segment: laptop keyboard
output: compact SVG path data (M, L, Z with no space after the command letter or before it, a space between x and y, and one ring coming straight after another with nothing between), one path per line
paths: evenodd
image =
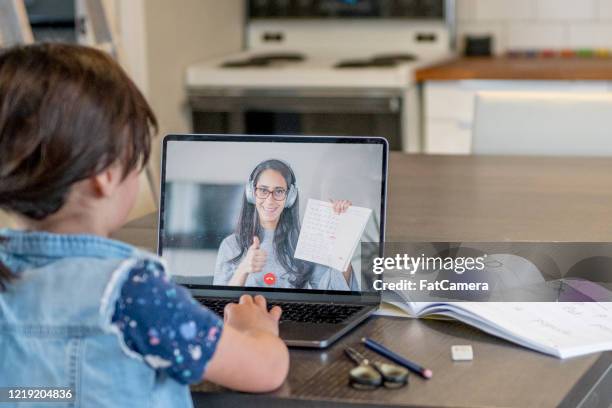
M335 304L283 302L272 301L268 303L268 307L280 306L283 311L281 318L281 322L291 321L292 322L317 323L327 323L336 324L344 322L352 316L361 311L365 307L356 305L343 305ZM228 299L215 299L196 297L194 298L204 306L223 317L224 308L226 304L233 301Z

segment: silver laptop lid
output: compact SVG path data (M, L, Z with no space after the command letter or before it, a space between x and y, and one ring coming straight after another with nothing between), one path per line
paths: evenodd
M382 244L384 238L388 144L385 139L373 137L320 137L229 135L167 135L163 141L160 215L158 237L158 252L167 262L175 280L201 296L237 297L244 293L262 293L270 299L377 303L381 297L372 288L367 256L362 253L362 242ZM333 202L348 201L352 204L337 217L333 211ZM381 256L382 245L374 245L377 252L371 256Z

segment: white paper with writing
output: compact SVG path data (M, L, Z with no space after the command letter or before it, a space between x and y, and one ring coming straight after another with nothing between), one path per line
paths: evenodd
M294 257L303 260L328 266L334 269L342 271L346 270L359 242L373 210L367 208L351 206L342 214L334 214L332 203L313 199L309 199L307 205Z

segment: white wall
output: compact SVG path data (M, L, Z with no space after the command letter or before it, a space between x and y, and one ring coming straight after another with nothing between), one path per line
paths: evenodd
M243 30L244 9L242 0L178 0L174 1L156 0L119 0L115 5L118 22L118 32L125 57L125 66L150 102L160 122L160 136L170 133L186 133L192 131L184 83L184 75L186 67L195 62L241 50L243 45ZM159 168L159 150L157 148L151 162L157 172Z
M458 22L458 33L460 42L465 34L489 34L495 37L495 53L500 54L510 49L539 49L550 48L554 49L573 48L612 48L612 0L457 0Z
M0 47L6 47L23 43L31 43L33 40L33 35L29 23L26 11L23 2L19 0L0 1Z
M242 0L178 0L174 1L154 0L105 0L109 15L114 16L113 27L116 32L121 53L121 61L124 67L149 101L159 121L159 132L150 161L153 172L158 179L159 171L159 142L164 135L170 133L189 133L192 129L184 83L184 74L187 66L195 62L242 49L244 32L243 23L244 9ZM154 202L146 199L147 193L143 190L141 197L130 215L131 219L155 210ZM146 180L142 178L141 187L145 186Z
M376 218L380 220L380 191L382 158L380 145L355 144L333 144L329 143L313 144L275 143L189 142L168 142L167 152L166 181L188 181L202 183L210 183L245 184L255 166L265 160L275 158L288 162L295 173L300 194L300 207L303 213L308 198L324 200L335 199L347 199L357 206L364 206L373 209Z

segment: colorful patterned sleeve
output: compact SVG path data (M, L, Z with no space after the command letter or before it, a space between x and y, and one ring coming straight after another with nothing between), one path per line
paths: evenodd
M170 377L183 384L200 383L207 365L215 350L223 328L223 322L220 317L199 304L186 289L172 282L159 264L150 260L142 260L131 270L118 299L112 321L120 330L128 347L142 356L145 362L154 369L166 372Z

